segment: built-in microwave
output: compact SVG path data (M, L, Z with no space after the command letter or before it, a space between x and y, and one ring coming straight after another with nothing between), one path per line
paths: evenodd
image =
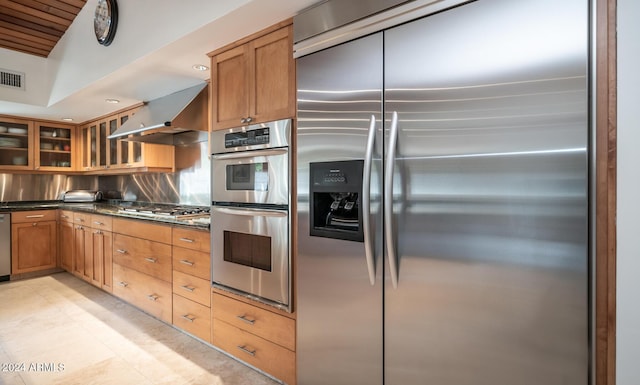
M290 213L289 209L290 199L289 191L291 170L289 151L291 119L213 132L211 137L212 161L211 254L212 282L214 286L256 299L291 312Z

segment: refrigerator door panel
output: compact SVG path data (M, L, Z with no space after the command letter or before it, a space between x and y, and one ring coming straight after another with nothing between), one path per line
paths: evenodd
M589 352L587 145L588 141L588 91L587 87L588 1L575 0L559 2L550 0L482 0L385 31L385 127L388 136L393 111L398 112L398 140L393 179L393 214L390 218L398 266L397 289L388 275L385 279L385 384L513 385L558 384L587 385Z
M353 384L371 385L382 384L382 341L383 291L381 254L382 250L381 230L380 195L380 162L382 142L375 137L371 177L370 219L374 254L374 281L372 286L363 242L340 240L310 235L309 212L309 163L314 162L364 160L368 141L372 114L376 123L375 136L381 136L382 96L382 33L374 35L304 57L297 60L298 92L297 158L298 224L297 287L297 383L306 385Z

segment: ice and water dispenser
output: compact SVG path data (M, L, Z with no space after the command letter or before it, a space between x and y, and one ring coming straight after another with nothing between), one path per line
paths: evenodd
M309 193L310 205L310 235L315 236L362 242L364 237L362 222L363 215L361 202L362 190L363 160L353 160L349 161L323 162L310 162L310 189Z

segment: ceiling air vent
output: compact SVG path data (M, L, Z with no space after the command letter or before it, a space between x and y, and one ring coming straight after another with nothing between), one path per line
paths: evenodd
M13 71L2 69L0 69L0 86L9 87L9 88L25 90L25 84L24 80L25 74L20 72Z

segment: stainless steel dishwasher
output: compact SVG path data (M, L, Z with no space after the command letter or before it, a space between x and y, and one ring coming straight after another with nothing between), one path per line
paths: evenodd
M7 281L10 279L11 267L11 215L8 213L0 213L0 281Z

